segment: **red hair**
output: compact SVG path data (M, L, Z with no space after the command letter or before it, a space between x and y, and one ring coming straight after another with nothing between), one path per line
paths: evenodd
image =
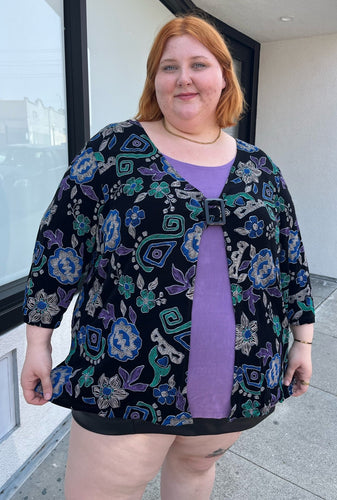
M240 118L243 111L244 103L244 97L234 70L232 57L227 46L219 32L211 25L203 19L188 15L190 16L177 17L170 21L161 28L154 41L147 60L147 74L144 88L140 99L138 112L135 118L140 121L153 121L160 120L163 116L157 102L154 84L160 61L166 44L169 38L176 36L191 35L201 43L214 55L221 67L226 82L226 86L222 93L217 107L216 114L217 122L220 127L224 128L235 125Z

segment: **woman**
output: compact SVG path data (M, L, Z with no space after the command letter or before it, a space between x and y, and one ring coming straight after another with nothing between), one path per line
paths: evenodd
M190 16L169 21L157 35L148 58L147 77L136 120L110 125L93 137L70 167L42 221L27 288L24 308L28 341L27 356L21 380L26 400L33 404L52 402L74 409L66 481L66 499L140 499L148 481L162 468L161 481L162 499L208 499L213 485L216 460L235 442L242 430L252 427L272 413L277 402L306 392L311 375L311 347L314 317L308 271L293 205L280 171L260 149L231 137L222 130L236 122L242 111L243 99L226 45L216 30L203 20ZM68 358L51 372L50 337L75 293L84 268L86 272L73 314L71 349ZM289 326L295 341L288 353Z

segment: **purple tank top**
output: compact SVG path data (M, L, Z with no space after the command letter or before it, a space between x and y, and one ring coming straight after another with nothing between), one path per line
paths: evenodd
M230 403L234 369L235 331L235 323L228 272L227 260L223 230L222 226L209 226L204 231L199 244L199 253L194 291L187 388L187 395L189 403L189 410L193 418L224 418L230 415L231 407ZM219 197L225 184L234 159L226 165L215 167L206 167L186 163L167 157L168 161L179 174L193 186L203 193L206 198L215 198Z

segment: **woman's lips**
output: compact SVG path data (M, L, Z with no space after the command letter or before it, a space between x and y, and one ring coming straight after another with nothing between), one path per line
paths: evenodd
M176 97L182 100L188 100L193 99L196 95L197 97L197 93L182 93L177 95L176 96Z

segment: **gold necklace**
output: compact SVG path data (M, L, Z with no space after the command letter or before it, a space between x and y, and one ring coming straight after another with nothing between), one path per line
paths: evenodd
M222 128L220 128L216 138L213 140L208 142L204 142L196 140L191 139L181 135L175 133L169 130L166 125L164 118L163 120L163 125L166 131L170 134L177 137L187 140L187 141L199 144L206 145L214 144L220 137Z

